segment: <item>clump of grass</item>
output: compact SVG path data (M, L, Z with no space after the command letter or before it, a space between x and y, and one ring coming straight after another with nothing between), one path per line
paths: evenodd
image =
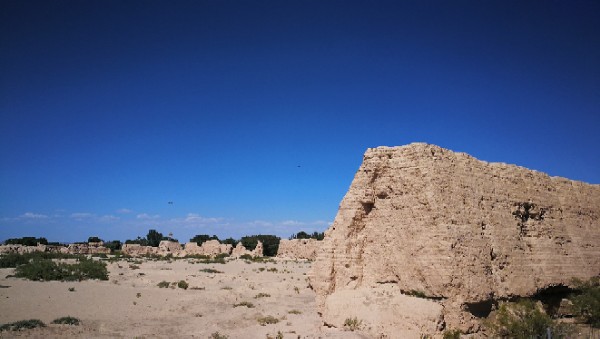
M358 320L355 316L354 318L346 318L343 325L345 329L352 331L359 330L362 324L362 320Z
M195 263L208 264L225 264L226 262L224 258L210 258L208 259L200 260Z
M80 325L81 322L80 319L73 317L69 316L64 317L58 318L52 321L52 324L63 324L76 326Z
M295 290L296 294L299 294L300 292L298 287L294 287L294 292Z
M262 326L266 326L268 324L275 324L279 322L279 319L269 315L270 316L260 317L257 319L258 323Z
M131 270L135 270L140 268L140 267L139 265L131 264L133 265L129 265L129 267Z
M248 308L254 308L254 305L250 302L244 301L233 305L234 309L236 307L244 306Z
M31 329L39 327L44 327L46 326L41 320L37 319L30 319L28 320L23 320L15 322L2 325L0 325L0 332L9 330L16 331L24 329Z
M278 269L275 267L271 267L273 268L269 268L268 267L267 272L278 272Z
M211 273L224 273L221 271L217 270L213 268L204 268L206 269L201 269L200 272Z
M141 298L142 294L138 292L137 294L136 292L136 298Z
M210 259L210 256L206 255L196 254L190 254L192 255L187 255L183 258L188 259L198 259L203 260Z
M258 270L261 272L263 272L265 269L265 267L260 267Z
M290 314L302 314L302 312L296 309L294 309L287 312Z
M411 290L406 293L406 294L412 296L419 298L427 298L427 294L426 296L425 292L417 290Z
M222 334L221 335L218 331L213 333L209 336L209 339L226 339L230 338L226 335Z
M258 293L254 298L256 299L260 298L269 297L272 295L265 293L260 292L262 293Z
M162 281L157 284L157 286L160 288L168 288L170 286L170 282L166 281Z
M443 339L460 339L461 337L461 333L463 333L459 330L446 330L443 334Z
M225 286L220 289L224 290L232 290L232 287L228 286Z
M194 287L190 287L191 290L204 290L207 288L203 287L199 287L195 286Z
M246 261L262 263L274 262L276 261L272 259L267 257L255 257L251 255L247 254L245 254L240 256L240 259L246 260Z
M180 280L177 284L178 287L184 289L186 291L189 286L189 285L186 281L182 280Z
M75 292L75 287L69 287L68 290L70 292Z

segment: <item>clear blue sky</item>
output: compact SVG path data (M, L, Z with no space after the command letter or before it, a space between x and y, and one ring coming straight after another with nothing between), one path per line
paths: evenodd
M52 241L82 241L95 234L106 240L135 238L153 228L186 242L193 234L216 234L223 237L260 233L287 236L300 230L323 231L333 219L367 148L425 142L470 154L482 160L512 163L558 176L600 184L600 1L279 1L162 1L142 0L52 1L0 0L0 238L43 235Z

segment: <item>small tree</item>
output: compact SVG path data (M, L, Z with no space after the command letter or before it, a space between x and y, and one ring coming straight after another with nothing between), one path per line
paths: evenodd
M165 239L164 238L162 234L153 229L150 229L146 237L148 245L148 246L157 247L159 246L161 240Z
M119 250L121 250L122 246L122 245L121 241L117 240L112 240L114 241L109 241L104 243L104 245L105 247L110 249L112 253L113 252Z
M90 243L94 243L103 242L103 240L96 236L92 236L94 237L89 237L87 242Z
M221 243L226 244L231 244L234 248L237 245L238 241L239 240L234 239L230 237L231 238L224 239L226 240L221 241Z
M21 238L14 238L6 240L5 243L7 245L15 245L17 244L27 246L36 246L39 242L39 244L48 245L48 243L47 239L42 237L38 238L32 237L23 237Z
M144 238L142 238L138 236L136 239L132 240L129 239L125 241L125 244L138 244L142 246L148 246L148 240Z
M280 241L279 237L272 235L253 235L251 236L246 236L241 238L242 245L249 250L254 250L256 247L259 240L263 243L263 254L266 256L275 256L277 253Z
M322 232L314 232L311 234L309 234L303 231L301 231L296 234L293 234L290 238L290 240L297 239L310 239L323 240L324 238L324 233Z
M210 240L215 240L219 241L218 237L215 235L211 236L204 234L200 235L195 235L192 239L191 237L190 242L196 242L198 246L201 246L202 244L203 243Z

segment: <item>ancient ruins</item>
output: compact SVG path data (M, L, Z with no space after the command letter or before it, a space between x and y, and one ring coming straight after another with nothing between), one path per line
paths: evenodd
M170 255L174 257L183 257L193 255L201 255L213 257L222 254L234 257L238 257L245 254L255 257L263 257L263 244L259 241L255 249L251 251L246 249L240 241L235 248L230 244L222 244L217 240L211 240L203 242L200 246L195 242L189 242L182 246L178 241L162 240L158 247L144 246L137 244L124 244L122 248L122 253L132 256L137 256L154 255L165 256Z
M401 147L380 147L367 150L362 163L317 254L310 281L317 294L317 305L326 325L342 328L345 319L355 317L362 320L369 333L375 337L418 337L423 333L439 334L444 328L459 329L466 333L479 331L479 318L487 315L497 301L518 296L530 296L562 286L569 286L573 277L585 279L600 275L600 186L561 178L513 165L480 161L469 155L422 143L416 143Z
M277 254L277 257L287 259L302 259L315 260L316 258L317 249L321 241L314 239L295 239L289 240L281 238Z

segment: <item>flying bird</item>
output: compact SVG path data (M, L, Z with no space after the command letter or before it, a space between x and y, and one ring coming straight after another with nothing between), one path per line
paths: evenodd
M168 204L173 205L173 202L171 201L169 201Z

